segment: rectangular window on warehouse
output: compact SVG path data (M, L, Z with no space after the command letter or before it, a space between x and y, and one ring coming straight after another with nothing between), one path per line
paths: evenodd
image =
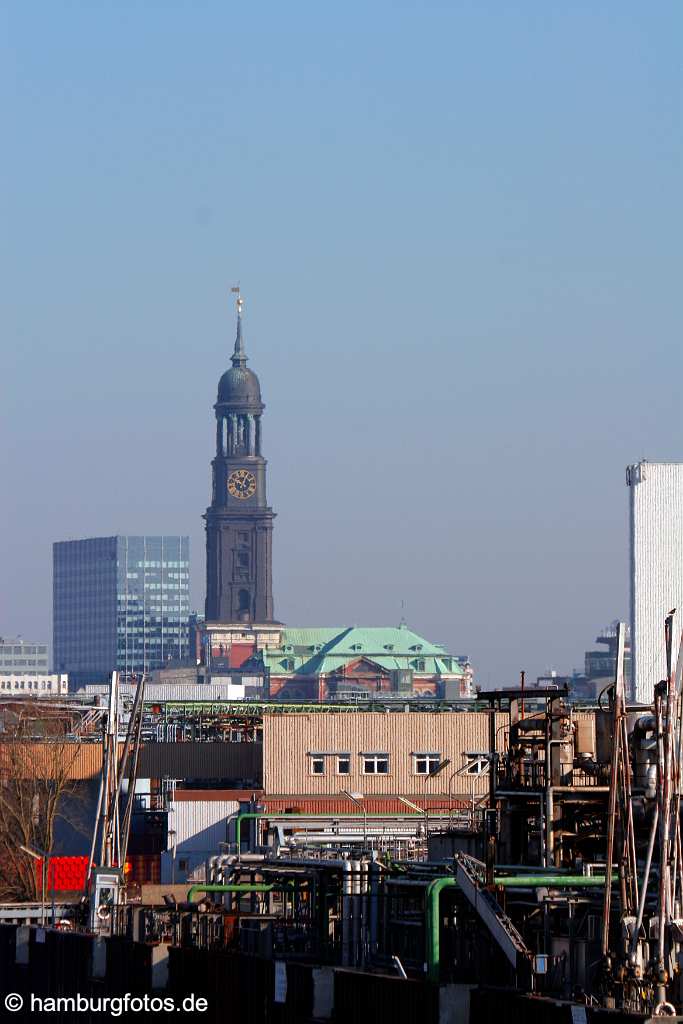
M432 752L426 753L413 753L414 774L419 775L429 775L438 769L441 762L441 754Z

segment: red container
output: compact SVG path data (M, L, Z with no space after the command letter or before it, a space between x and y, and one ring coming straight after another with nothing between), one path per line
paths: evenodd
M55 856L50 858L47 882L47 892L79 892L84 890L88 864L88 856ZM42 860L36 860L36 876L39 890L42 883Z

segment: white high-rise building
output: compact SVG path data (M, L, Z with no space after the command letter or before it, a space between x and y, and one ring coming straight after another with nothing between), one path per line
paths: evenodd
M630 491L630 569L632 660L632 698L641 703L651 703L656 683L666 676L664 629L665 616L674 608L678 609L678 622L683 618L683 463L653 463L642 461L627 468L626 481Z

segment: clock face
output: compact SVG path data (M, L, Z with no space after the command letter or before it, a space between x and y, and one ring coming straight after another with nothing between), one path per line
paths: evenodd
M232 497L240 499L246 499L254 495L257 486L254 474L245 469L239 469L234 471L229 475L227 483L228 491Z

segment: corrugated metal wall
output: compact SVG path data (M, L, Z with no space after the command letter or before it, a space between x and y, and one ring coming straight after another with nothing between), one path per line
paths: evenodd
M100 773L102 762L102 748L100 743L83 743L60 742L54 743L47 743L22 744L0 743L0 768L20 777L55 777L56 774L66 772L70 779L88 779ZM118 748L122 751L122 743Z
M227 841L227 819L239 811L239 803L235 800L197 800L174 801L169 809L168 829L175 831L175 841L177 852L182 852L212 850L217 852L219 844ZM169 841L167 845L169 849L173 844Z
M627 469L627 477L630 493L631 611L631 618L634 697L638 702L649 703L653 700L654 686L666 673L664 638L664 618L670 609L683 609L683 463L652 463L642 462Z
M576 748L577 753L580 751L596 754L596 712L574 712L573 719L575 724Z
M144 697L145 703L150 703L167 701L208 702L223 700L244 700L244 686L242 682L221 681L209 683L146 683ZM83 694L103 696L109 694L109 684L87 684L76 692ZM119 683L119 691L122 696L133 697L136 691L136 684Z
M264 715L264 789L267 794L337 794L343 789L371 794L433 794L447 792L449 774L464 764L463 751L480 752L489 750L489 714L485 712L388 712L361 712L353 714ZM451 759L453 765L434 778L415 775L412 753L435 752ZM351 754L351 774L337 775L334 756L325 757L325 775L311 774L311 752ZM362 772L362 752L388 752L390 756L389 775L367 775ZM453 781L453 792L486 793L488 786L487 778L468 775ZM497 715L498 748L502 746L507 715Z
M262 745L258 743L189 743L150 743L141 748L138 773L141 778L218 779L259 786L262 775ZM102 749L100 743L42 743L14 745L0 743L0 767L26 777L40 777L43 773L53 777L58 769L62 771L66 768L71 779L87 779L100 774L102 759ZM119 744L119 754L124 746Z
M200 851L176 851L176 857L174 862L172 850L163 851L160 856L160 881L162 885L206 881L206 864L220 852L217 846L213 848Z
M211 743L190 742L186 743L153 743L145 745L140 752L139 774L144 777L154 778L199 779L218 779L229 780L239 783L259 785L262 777L262 745L258 743Z

